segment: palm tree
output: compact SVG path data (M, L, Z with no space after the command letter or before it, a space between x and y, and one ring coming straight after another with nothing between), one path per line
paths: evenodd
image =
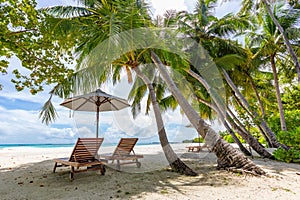
M247 171L250 171L257 174L265 174L265 172L258 167L251 161L242 154L236 150L229 144L222 139L204 120L200 118L198 114L186 100L180 92L173 81L170 77L165 67L159 58L155 53L156 52L151 51L151 57L154 62L172 94L191 123L197 131L206 141L218 158L218 168L228 168L233 167L240 168Z
M282 37L273 21L269 15L264 15L262 20L263 26L263 31L260 33L251 33L250 37L252 38L252 42L251 46L255 48L259 47L259 50L255 53L255 57L259 57L260 59L265 60L265 59L269 60L270 66L273 73L274 85L276 93L277 102L278 108L280 114L281 130L286 131L287 129L284 116L284 112L280 92L279 79L276 64L283 60L288 60L283 43ZM286 34L288 34L291 39L295 39L299 38L299 34L295 33L295 29L293 28L297 22L298 14L294 16L290 16L288 17L285 15L287 11L283 9L279 5L272 13L284 27Z
M280 33L280 35L279 36L283 38L284 44L285 44L290 55L295 64L295 68L296 70L298 82L300 83L300 66L298 58L294 50L290 41L291 38L288 37L289 33L288 34L285 26L284 28L284 24L280 22L276 16L275 17L274 13L271 8L272 7L270 4L267 0L263 0L259 1L260 4L254 6L254 2L252 1L247 0L243 0L243 6L240 11L240 15L248 14L254 11L252 10L256 8L257 8L261 11L263 11L265 6L266 10L273 23L277 28L277 29ZM296 17L296 19L299 18L299 6L298 1L289 1L289 2L292 7L288 12L287 12L285 17L289 18L290 17L291 19ZM275 5L273 5L273 6L275 10Z
M247 53L241 46L229 39L225 39L232 34L237 33L246 29L247 28L252 27L251 21L243 17L239 17L229 14L222 18L218 19L211 15L210 9L215 2L216 1L207 1L199 0L193 15L183 12L178 14L179 22L174 26L178 26L181 31L189 36L201 44L206 51L208 52L209 56L213 58L215 63L222 69L225 68L233 68L235 64L234 63L240 64L242 59L236 59L236 57L247 57ZM267 126L267 125L262 118L262 123L260 123L264 130L266 130L261 133L267 132L273 140L271 141L275 144L278 143L274 134ZM187 72L203 84L207 84L202 82L198 79L200 78L193 76L198 73L193 73L193 69L189 69ZM226 106L222 105L219 105L220 111L225 110ZM232 85L237 88L232 81L228 85ZM230 54L238 54L239 56L233 56ZM227 67L223 60L227 61ZM257 142L256 147L261 146ZM230 81L230 79L225 79L226 81ZM219 104L223 104L220 101ZM226 117L226 114L222 115ZM210 94L212 94L210 90ZM241 94L240 92L237 94ZM214 102L218 103L217 101Z
M300 84L300 66L298 58L290 42L286 32L279 22L278 21L275 16L270 7L269 2L266 1L268 0L262 0L265 6L267 11L273 22L274 23L281 34L284 40L286 46L291 56L295 63L295 67L298 77L298 81ZM282 128L284 131L284 128L282 124ZM285 122L280 122L283 123ZM273 70L273 67L272 68ZM274 73L274 70L273 71Z
M152 105L155 116L157 127L159 137L161 145L168 161L172 169L178 172L186 175L190 175L194 176L198 174L196 173L189 168L180 160L171 147L169 143L164 125L162 118L160 109L158 104L157 99L153 85L153 84L145 73L140 70L138 66L131 66L131 68L138 76L138 77L142 79L146 85L149 91L150 100Z
M215 103L216 101L216 106L214 109L225 119L226 119L225 123L224 124L226 128L228 125L226 122L227 121L232 125L242 137L255 151L264 157L273 158L273 156L269 153L266 150L249 132L244 129L242 124L239 124L239 126L237 126L233 119L234 115L231 111L227 105L225 109L224 110L224 106L220 105L220 103L223 104L213 95L212 96ZM210 93L212 93L208 84L200 75L196 73L191 70L189 70L189 74L204 85ZM233 86L237 93L241 96L242 96L235 86ZM230 79L230 83L233 83ZM237 122L239 120L235 118Z
M114 60L112 68L108 66L102 68L97 65L97 68L84 65L89 58L90 53L98 44L107 39L116 45L119 41L116 35L120 32L149 25L149 20L141 1L137 2L133 0L129 1L114 1L101 0L97 1L81 1L85 3L85 7L56 7L47 9L48 12L62 16L67 16L64 18L52 19L53 25L59 27L54 31L64 32L64 35L71 36L78 40L76 51L79 55L78 66L81 70L77 71L73 78L72 82L73 92L78 91L86 91L98 86L111 76L109 71L113 69L112 76L115 82L118 79L121 68L125 67L128 77L130 83L132 78L130 69L134 70L139 77L145 82L149 90L152 105L154 110L160 142L163 148L166 157L171 167L174 171L189 175L198 175L181 161L177 156L169 144L159 108L157 103L155 94L149 80L138 68L139 63L135 61L139 58L139 53L133 52L129 52L125 54L118 59ZM49 100L41 113L47 123L55 113Z
M79 37L80 57L80 66L81 70L76 75L74 82L78 88L82 87L77 84L83 81L88 81L90 85L98 85L101 80L98 73L104 70L99 66L105 66L118 65L118 60L123 57L127 58L126 66L129 67L134 68L140 64L146 62L147 58L151 58L157 65L157 59L155 59L153 51L148 52L148 48L154 48L152 44L159 42L159 43L164 43L164 41L157 41L157 36L147 30L143 29L142 32L126 29L126 23L121 23L118 20L119 23L114 34L107 34L106 31L103 37L92 37L92 34L89 38L83 37L85 34L81 37ZM202 136L206 137L219 159L219 167L233 167L240 168L251 171L257 174L262 174L266 173L223 140L209 127L204 122L190 106L182 105L181 104L182 109L185 106L184 111L198 131ZM102 27L95 25L93 17L97 19L100 12L95 12L95 17L92 10L97 8L95 7L88 10L88 14L85 18L86 13L80 18L75 18L75 22L79 22L76 27L84 27L81 32L91 34L97 32L97 29L102 30ZM117 19L122 21L127 10L122 6L122 17L117 17L116 12L117 9L114 9L113 18L109 22L109 28L114 25L111 21ZM129 18L133 20L142 16L136 14L135 18ZM178 100L174 94L173 95L177 101L183 103L182 99ZM106 42L99 44L102 39L107 39ZM130 28L134 28L137 26L132 26L132 21L129 25ZM177 66L175 62L171 62L172 66ZM87 42L94 42L89 45L84 45L85 43L90 44ZM115 34L119 31L124 31L120 34ZM180 55L182 48L177 51ZM176 44L173 49L179 48ZM191 116L196 116L192 121ZM165 31L159 33L164 35ZM140 58L139 55L146 55ZM85 26L89 24L94 24L90 26ZM164 50L160 50L160 52L165 52ZM141 26L140 22L137 27ZM144 22L142 26L146 26ZM133 46L135 50L131 50ZM163 76L165 80L167 76ZM101 10L104 7L100 6ZM165 46L162 44L162 49ZM134 7L132 4L130 8ZM163 58L167 59L173 60L169 58ZM91 37L93 41L90 40ZM187 108L189 112L187 113Z
M146 49L144 55L148 53L147 49L158 49L159 54L163 55L163 59L166 60L170 59L170 66L179 66L174 54L170 54L166 51L160 49L168 49L173 50L182 56L183 59L189 57L181 54L180 53L182 44L178 44L176 37L168 35L167 30L165 29L158 31L151 29L141 29L137 30L125 32L115 36L116 37L128 40L121 44L110 44L112 43L98 45L93 54L88 61L89 68L85 69L91 71L100 63L107 65L114 62L118 58L130 49ZM222 139L201 119L197 113L187 102L184 98L178 99L172 90L165 78L170 78L167 73L167 77L162 75L174 97L180 105L182 109L201 136L205 138L209 145L213 147L219 159L219 167L225 167L223 168L234 167L241 168L252 171L253 173L262 174L266 173L253 163ZM160 60L154 52L150 50L153 62L157 65L162 64ZM189 46L189 42L185 43L181 37L181 43ZM130 48L127 48L128 43L132 45ZM116 49L122 50L118 52L113 51ZM180 104L182 100L185 104L184 105ZM138 66L136 63L130 66ZM110 58L105 60L101 58ZM171 45L166 47L165 44ZM162 38L158 37L160 36L165 36ZM107 53L109 49L109 57ZM172 86L175 86L172 81ZM231 156L235 159L233 161ZM182 108L186 105L185 109ZM147 38L146 42L144 38ZM130 62L136 62L135 60ZM179 92L181 96L183 95ZM162 70L160 69L161 74Z
M263 130L269 137L271 143L273 148L274 147L277 148L281 146L282 147L285 149L288 149L287 145L281 144L277 141L276 136L273 132L267 125L265 121L265 120L260 117L259 116L256 111L253 111L251 112L251 110L250 106L248 102L240 92L233 82L232 81L230 77L224 69L223 70L223 74L227 82L230 86L236 95L237 97L238 102L240 102L240 105L244 106L246 111L250 112L250 116L252 112L253 113L253 117L251 118L256 118L259 122L260 125Z

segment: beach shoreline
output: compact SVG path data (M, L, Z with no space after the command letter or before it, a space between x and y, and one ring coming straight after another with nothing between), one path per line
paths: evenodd
M74 181L70 182L69 178L69 168L61 168L56 173L52 173L54 163L51 159L70 156L73 147L41 148L27 148L17 147L0 149L0 191L1 195L0 199L39 199L43 196L43 199L181 199L273 199L300 199L300 187L299 189L300 176L295 173L300 171L300 164L284 163L267 159L255 158L253 161L268 173L268 176L259 177L241 174L236 174L222 170L216 170L216 158L214 154L205 149L199 153L195 152L188 152L186 146L192 145L183 143L171 145L181 159L199 174L197 177L189 177L175 173L171 171L165 158L160 145L139 145L135 147L135 152L145 156L141 161L142 167L138 169L135 165L122 166L121 172L116 171L113 166L108 166L106 174L103 176L96 172L87 172L76 174ZM109 147L101 147L99 153L109 153L114 150L114 146Z

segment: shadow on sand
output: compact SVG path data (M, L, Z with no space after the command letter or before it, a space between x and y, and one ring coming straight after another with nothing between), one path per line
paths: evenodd
M0 169L0 180L4 186L0 188L1 199L98 199L136 199L143 198L144 193L171 194L175 192L180 194L184 197L187 192L184 188L195 186L224 187L233 186L241 184L240 180L243 179L244 175L235 174L224 171L217 171L216 167L214 154L207 152L202 152L202 155L196 153L189 152L180 155L181 159L199 174L197 177L189 177L172 172L163 162L156 166L155 161L157 156L161 157L164 155L147 155L142 161L142 166L139 170L135 165L129 165L124 167L124 171L117 171L109 166L104 176L94 171L76 174L74 181L70 182L69 177L69 168L60 168L56 173L52 173L54 162L51 160L35 163L31 163L10 169ZM296 170L300 169L299 165L288 164L264 159L255 159L256 163L274 172L279 173L286 167ZM155 166L151 171L150 165L147 161Z

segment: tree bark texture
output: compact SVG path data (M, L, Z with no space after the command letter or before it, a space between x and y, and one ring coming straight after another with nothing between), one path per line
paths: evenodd
M218 167L223 168L236 168L251 172L257 174L262 175L266 173L257 166L250 160L237 150L235 149L221 138L204 120L200 118L198 114L186 100L180 92L173 81L170 77L167 71L158 56L151 50L151 57L154 62L172 94L191 123L197 131L205 140L207 144L211 147L213 152L217 155L218 159Z
M281 146L283 148L287 150L289 149L286 145L282 144L277 141L276 136L273 132L268 126L265 121L265 120L260 117L259 116L257 112L251 110L249 103L247 101L234 84L231 79L227 73L224 69L222 69L224 76L228 84L235 93L240 100L241 100L242 104L246 107L249 112L253 113L254 117L259 120L260 125L264 131L270 139L271 142L273 147L277 148Z
M262 126L262 124L255 121L255 117L253 115L244 105L241 101L236 95L233 91L233 94L234 98L239 105L246 111L251 118L252 120L257 126L259 130L265 139L269 147L274 148L274 145L269 137L265 132L264 130L265 130ZM232 115L234 119L237 123L238 121L239 126L243 128L242 129L246 134L246 132L248 133L249 131L246 131L246 129L244 125L239 121L235 115L231 112L231 117ZM228 110L230 111L229 107Z
M255 85L254 81L251 76L247 74L250 80L250 83L252 88L255 93L255 95L257 99L262 115L262 118L266 117L265 116L265 111L262 101Z
M246 142L260 155L263 157L272 158L274 157L263 147L263 145L258 142L249 132L244 129L244 131L240 130L242 129L236 125L231 118L229 120L229 116L226 109L227 108L228 110L233 116L239 122L228 107L223 105L222 102L219 102L218 98L211 97L215 100L216 106L214 106L205 101L200 98L197 99L201 101L201 102L215 110L220 116L223 120L223 123L226 128L232 136L233 138L239 146L240 150L246 155L251 155L251 153L242 145L229 126L225 120L229 121L231 125ZM206 89L210 94L210 88L207 82L200 76L191 70L188 70L188 73L200 82ZM243 126L240 122L240 126L243 127Z
M249 159L239 152L238 152L233 148L231 148L231 145L223 140L222 138L219 138L216 144L212 150L213 150L218 158L218 168L221 169L227 169L231 167L232 167L252 172L252 173L262 175L266 174L262 169L257 166L251 161Z
M252 154L247 150L236 136L234 132L230 127L226 121L224 120L222 120L223 124L229 133L232 137L235 142L239 147L240 150L247 156L252 156ZM214 106L210 103L198 97L196 97L198 100L199 101L212 109L216 112L218 113L222 113L218 110L220 109L216 106ZM223 115L222 118L225 118Z
M198 174L195 172L187 166L184 162L179 159L177 155L173 150L169 143L166 132L165 130L163 121L158 103L156 99L156 95L152 84L148 78L148 77L143 74L138 67L139 66L137 66L132 69L136 72L136 73L144 82L146 84L149 91L150 97L154 112L156 121L157 127L160 143L162 147L167 160L168 160L170 167L176 172L187 175L191 176L195 176Z
M270 58L271 66L273 74L274 80L274 86L276 91L276 95L277 101L280 117L281 129L282 131L286 131L287 130L286 126L286 122L285 120L283 106L282 102L281 97L279 86L278 76L276 67L275 62L275 55L272 55Z
M257 139L252 136L249 132L245 130L245 128L238 126L230 116L228 114L227 119L227 120L229 123L237 132L254 150L261 156L265 158L269 158L272 159L274 158L273 155L268 152L261 143L258 142Z
M225 127L232 137L237 145L238 145L240 150L244 153L244 155L248 156L252 156L252 154L248 151L237 137L234 132L230 127L226 121L223 122L225 123L223 123Z

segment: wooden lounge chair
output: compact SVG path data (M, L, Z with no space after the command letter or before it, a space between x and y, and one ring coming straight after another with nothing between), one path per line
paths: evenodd
M189 146L185 147L188 148L188 152L193 151L191 152L197 151L195 152L200 152L203 148L207 148L210 152L210 150L207 144L205 143L202 147L200 144L196 146L197 145L193 146Z
M120 170L120 166L122 165L129 164L136 164L139 169L141 167L141 163L137 160L140 158L142 158L145 156L135 154L134 150L133 149L138 140L138 138L121 138L115 150L112 154L104 154L100 155L100 158L108 161L111 160L113 164L114 160L115 161L117 162L116 167L117 170Z
M104 163L97 159L97 153L104 139L102 138L78 138L71 155L70 158L65 158L53 159L55 163L53 169L53 173L55 173L57 167L65 167L70 166L71 169L70 174L70 179L73 180L74 178L74 174L77 173L86 171L91 170L100 170L101 174L104 175L105 173L105 168ZM86 169L79 169L80 167L84 167Z
M188 148L188 152L192 151L193 153L195 149L196 153L197 152L201 151L202 149L200 145L198 146L189 146L185 147Z

